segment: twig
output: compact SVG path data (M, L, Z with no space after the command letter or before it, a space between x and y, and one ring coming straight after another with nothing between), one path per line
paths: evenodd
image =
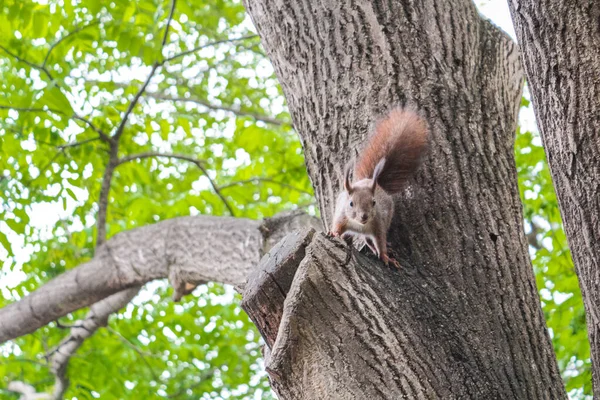
M217 195L222 201L228 210L231 216L235 216L235 213L232 207L227 200L222 194L219 188L214 181L210 176L208 172L204 166L204 161L196 159L185 155L166 153L148 152L146 153L142 153L125 157L117 161L117 166L133 160L154 157L163 157L181 159L192 163L198 167L203 173L209 181L210 184L214 191Z
M271 124L280 126L283 125L290 125L290 123L279 119L256 113L241 110L240 108L215 104L196 98L191 98L173 97L156 93L146 93L146 96L160 100L179 102L183 102L194 103L212 110L220 110L232 113L241 116L246 116Z
M121 158L118 162L116 166L138 159L157 157L172 158L184 160L188 161L195 164L198 163L203 163L206 161L196 159L192 157L180 154L169 153L149 152L141 153Z
M167 39L171 21L172 20L176 4L176 0L173 0L172 3L166 26L165 32L162 40L161 49L164 48Z
M68 380L66 376L66 369L69 361L85 340L93 335L101 326L106 326L109 316L127 305L140 289L138 286L117 293L102 300L91 306L90 310L84 319L78 323L74 324L71 328L70 334L51 352L51 367L52 371L55 376L55 385L52 397L55 400L62 399L65 392L68 386Z
M249 183L258 182L266 182L276 184L299 192L305 194L312 196L312 193L289 184L282 182L280 182L270 178L266 178L256 177L257 178L252 178L229 183L225 185L220 186L221 190L233 187L233 186L244 185Z
M86 118L82 117L75 113L70 116L66 113L60 110L49 108L35 108L15 107L7 105L0 105L0 109L13 110L19 112L35 112L52 113L83 122L99 134L100 138L105 141L110 142L110 138L107 134L97 127L90 121Z
M41 66L31 62L25 59L20 57L14 53L13 53L5 47L1 45L0 44L0 49L4 50L6 53L13 57L18 61L26 64L33 68L41 71L45 73L51 81L54 81L54 79L50 73L45 66Z
M167 63L172 61L176 59L206 48L225 43L230 43L238 41L246 40L258 37L258 35L248 35L237 38L220 40L205 44L183 52L177 54L164 60L163 63Z
M159 377L154 370L150 364L146 359L146 355L149 353L144 352L128 339L122 335L118 332L114 330L109 326L106 326L107 331L115 335L124 343L129 347L135 351L141 358L148 368L153 377L156 382L159 382Z
M172 398L176 398L186 393L188 389L189 390L192 390L206 382L206 380L212 378L214 375L214 369L211 369L211 370L202 376L201 376L199 381L189 386L190 387L183 388L176 392L167 396L167 398L171 399Z
M61 150L69 148L77 147L94 141L101 139L101 137L94 137L96 138L91 138L76 142L74 142L56 146L57 148Z
M25 182L24 182L26 186L30 185L32 183L37 179L42 176L42 175L53 163L53 162L61 155L65 153L61 150L55 154L40 170L38 176Z
M154 63L150 72L146 80L140 88L137 93L133 99L130 103L128 108L123 116L121 121L115 133L112 137L115 141L118 141L123 133L126 124L129 116L137 104L140 98L146 89L156 71L161 65L159 62Z
M53 50L66 39L86 29L100 23L100 20L95 20L88 24L81 27L77 28L71 32L70 32L56 41L54 44L52 44L46 55L44 59L41 67L45 67L50 56Z

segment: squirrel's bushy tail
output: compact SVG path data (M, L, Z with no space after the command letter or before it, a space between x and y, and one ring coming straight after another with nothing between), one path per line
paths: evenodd
M382 158L386 159L383 170L376 181L387 193L392 194L401 191L412 174L417 170L426 151L428 144L428 131L426 121L415 112L405 109L400 108L390 111L386 117L378 122L372 135L369 139L367 146L363 149L355 166L354 175L356 181L367 178L372 178L375 167Z

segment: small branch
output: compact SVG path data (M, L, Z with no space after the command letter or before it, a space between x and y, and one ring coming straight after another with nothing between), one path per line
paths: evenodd
M25 182L24 182L26 186L30 185L32 183L37 179L42 176L42 175L53 163L60 155L64 154L64 150L61 150L55 154L40 170L38 176Z
M48 394L44 393L37 393L34 387L30 385L20 381L13 381L8 384L7 390L13 392L21 394L20 400L36 400L49 399L52 397Z
M70 334L52 351L51 364L52 371L55 376L55 383L54 392L52 398L55 400L59 400L63 398L64 393L68 387L68 380L66 376L66 369L69 361L85 340L93 335L101 326L106 326L109 316L126 306L140 290L140 285L135 287L119 292L100 301L91 306L89 311L84 320L79 321L72 326Z
M45 73L51 81L54 81L54 79L50 73L45 66L41 66L33 63L24 59L13 53L5 47L1 45L0 44L0 49L4 50L5 52L14 58L18 61L26 64L33 68L41 71Z
M214 374L214 369L211 369L211 370L202 376L201 376L199 381L189 386L190 387L183 388L176 392L166 396L170 399L179 397L185 394L186 394L187 390L192 390L206 382L206 380L212 378Z
M179 53L171 57L165 59L162 63L167 63L172 61L178 58L191 54L200 50L220 44L227 43L231 43L250 39L258 37L258 35L248 35L237 38L220 40L205 44L194 48L190 50Z
M135 160L140 159L157 157L172 158L188 161L195 164L199 163L203 163L206 161L196 159L192 157L180 154L169 153L149 152L141 153L121 158L118 162L116 166Z
M176 5L176 0L172 0L172 3L169 16L168 17L167 23L164 35L162 40L161 49L165 46L167 39L171 21L173 17L174 12Z
M154 157L161 157L174 158L184 160L192 163L198 167L203 173L209 181L210 184L214 191L217 195L222 201L228 210L231 216L235 216L235 213L232 207L227 200L222 194L219 187L216 184L213 179L209 176L208 172L204 166L204 161L196 159L195 158L179 154L164 153L152 152L148 152L129 156L121 159L117 161L117 166L133 160Z
M96 127L92 122L87 119L76 114L72 117L72 118L83 122L91 128L97 133L99 134L99 138L104 141L108 143L110 143L111 140L109 136L102 130Z
M145 364L156 382L160 382L160 377L155 371L150 364L146 359L148 353L144 352L132 342L118 332L112 329L111 327L107 326L107 331L117 336L120 340L137 353Z
M123 133L125 126L130 115L137 104L140 98L146 89L150 81L161 64L156 62L152 67L152 68L146 80L140 88L137 93L133 99L130 103L128 108L123 116L121 121L115 133L112 137L114 141L118 141Z
M260 114L242 110L240 108L210 103L210 102L195 98L191 98L173 97L156 93L146 93L146 96L160 100L179 102L185 102L197 104L212 110L220 110L232 113L239 116L247 116L263 122L279 126L286 125L290 125L290 123L279 119Z
M307 191L286 183L277 181L273 179L269 178L265 178L255 177L257 178L252 178L229 183L225 185L220 186L221 190L233 187L255 182L264 182L276 184L299 192L305 194L313 196L313 194Z
M59 150L64 150L64 149L77 147L91 142L101 139L101 137L94 137L96 138L91 138L76 142L74 142L56 146Z
M104 173L99 197L98 204L97 231L96 249L106 241L106 225L107 217L108 201L113 174L115 169L119 163L117 154L118 150L118 142L111 140L109 160Z
M65 40L74 35L88 28L96 25L100 23L100 20L95 20L88 24L81 27L77 28L71 32L62 37L53 44L51 46L44 59L41 67L43 68L45 67L50 56L53 50Z
M75 113L70 116L62 111L50 108L33 108L15 107L7 105L0 105L0 109L13 110L19 112L33 112L52 113L83 122L99 134L100 138L105 141L110 142L110 138L107 134L97 127L90 121L86 118L82 117Z
M235 217L235 214L232 207L223 195L218 187L209 175L207 170L205 169L201 163L197 163L198 168L201 169L204 174L209 181L210 184L213 189L217 195L222 201L225 205L229 212L231 216Z

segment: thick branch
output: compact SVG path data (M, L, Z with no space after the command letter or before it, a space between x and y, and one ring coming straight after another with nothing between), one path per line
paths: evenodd
M0 343L31 332L75 310L95 303L118 292L141 285L155 279L169 278L176 292L185 290L186 283L196 283L208 281L215 281L242 287L249 272L258 261L260 256L270 243L269 239L298 228L298 220L303 225L316 225L313 218L301 213L283 215L264 222L238 218L202 216L177 218L125 232L116 235L99 248L94 258L54 279L19 301L0 309Z

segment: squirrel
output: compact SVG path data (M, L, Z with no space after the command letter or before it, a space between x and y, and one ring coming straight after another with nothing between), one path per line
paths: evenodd
M404 108L397 108L390 111L387 116L379 121L364 148L360 153L354 167L354 183L350 178L352 163L348 164L344 171L343 188L337 198L334 216L330 236L341 237L351 242L354 235L363 236L368 247L387 265L392 261L395 266L399 267L398 262L389 256L387 250L387 235L394 213L394 203L392 195L401 191L412 175L419 167L428 147L428 129L426 121L415 112Z

